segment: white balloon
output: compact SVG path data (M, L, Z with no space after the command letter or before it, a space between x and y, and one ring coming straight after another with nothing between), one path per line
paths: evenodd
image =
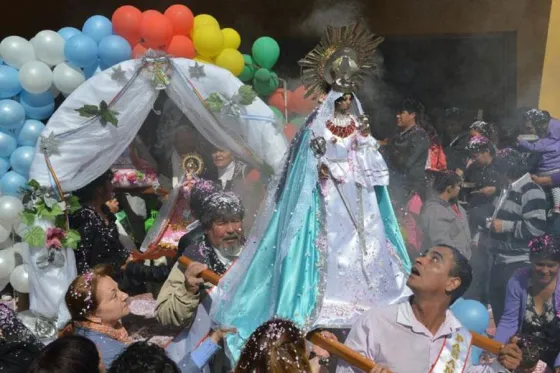
M16 265L16 261L14 252L12 248L0 250L0 278L5 278L10 276Z
M62 62L56 66L53 72L53 81L56 88L65 95L69 95L71 93L83 83L84 83L86 79L84 74L82 70L78 68L75 68L64 62Z
M20 293L29 293L29 283L28 264L23 264L18 266L11 272L10 277L10 282L13 288Z
M0 44L0 57L10 66L19 69L26 63L36 59L35 52L32 44L25 39L18 36L9 36L4 38Z
M53 78L53 74L49 66L40 61L30 61L22 66L19 72L19 79L23 89L31 93L36 94L42 93L48 90L52 86Z
M24 207L20 199L12 196L2 196L0 199L0 220L9 222L13 223L19 218L24 209Z
M3 242L0 243L0 250L3 249L9 248L13 246L14 244L13 240L12 239L8 239Z
M45 30L40 32L34 37L32 43L36 54L36 58L50 66L54 66L64 61L65 60L64 49L65 40L61 35L54 31L50 30Z
M18 256L21 257L21 261L26 264L30 263L29 262L29 245L23 241L12 246L12 250L13 250L15 254L16 260L18 263L17 265L21 264L18 259L19 259Z
M0 222L0 243L1 243L7 240L10 236L12 228L12 225L8 223L4 223ZM6 226L3 225L6 224Z

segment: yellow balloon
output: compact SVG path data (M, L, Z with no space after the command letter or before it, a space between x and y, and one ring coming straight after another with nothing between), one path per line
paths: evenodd
M194 29L205 26L215 26L216 28L220 28L220 26L217 20L213 17L207 14L199 14L201 15L197 15L194 19Z
M208 57L200 56L202 55L196 55L194 59L195 61L200 62L214 64L214 60L212 58Z
M238 49L241 43L241 38L238 32L235 30L231 28L223 28L222 31L224 38L224 49L227 48Z
M215 59L215 63L216 65L228 70L234 74L235 76L239 76L243 71L245 65L245 61L243 56L240 52L235 49L229 48L225 48Z
M217 56L221 52L224 47L224 38L221 30L212 26L204 26L197 29L193 37L194 46L198 54L205 57L212 57Z

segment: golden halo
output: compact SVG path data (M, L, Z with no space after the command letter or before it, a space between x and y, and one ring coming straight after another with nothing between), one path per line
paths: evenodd
M204 162L201 156L195 153L191 153L184 156L181 165L184 171L195 175L200 176L200 175L204 169Z

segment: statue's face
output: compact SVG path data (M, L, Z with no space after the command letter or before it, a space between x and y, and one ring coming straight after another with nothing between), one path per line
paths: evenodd
M352 96L350 94L346 94L342 96L340 101L337 102L336 106L336 110L342 112L346 112L350 109L351 105L351 100Z

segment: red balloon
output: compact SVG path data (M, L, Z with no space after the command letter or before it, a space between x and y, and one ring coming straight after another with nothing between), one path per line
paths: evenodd
M143 56L144 56L147 51L147 49L143 46L140 44L136 44L138 45L135 45L132 51L132 57L135 58L139 58Z
M112 14L112 24L114 33L124 38L133 46L137 44L140 40L140 34L139 30L141 21L143 16L141 11L135 7L129 5L118 7L118 9Z
M288 141L291 141L296 134L298 130L296 126L294 124L288 123L284 126L283 131Z
M192 59L195 57L196 53L194 45L192 41L187 36L179 35L175 35L173 38L166 51L168 54L174 57L180 57Z
M293 93L291 103L290 112L295 113L301 115L307 115L312 112L317 104L316 100L313 100L311 97L307 98L303 98L307 91L303 85L294 90Z
M170 20L158 12L151 10L144 12L140 25L140 32L141 42L144 47L154 49L163 50L167 48L171 41L173 36L173 25Z
M191 10L187 7L181 4L176 4L171 6L165 11L164 16L168 18L173 24L174 35L189 35L194 25L194 16Z
M261 175L259 171L255 169L253 169L247 174L246 179L247 182L252 184L257 182L260 181L261 177Z
M268 105L272 106L278 109L285 116L285 109L284 88L279 88L269 96L268 101ZM290 109L292 105L293 94L290 90L286 90L286 95L288 112L292 112Z

